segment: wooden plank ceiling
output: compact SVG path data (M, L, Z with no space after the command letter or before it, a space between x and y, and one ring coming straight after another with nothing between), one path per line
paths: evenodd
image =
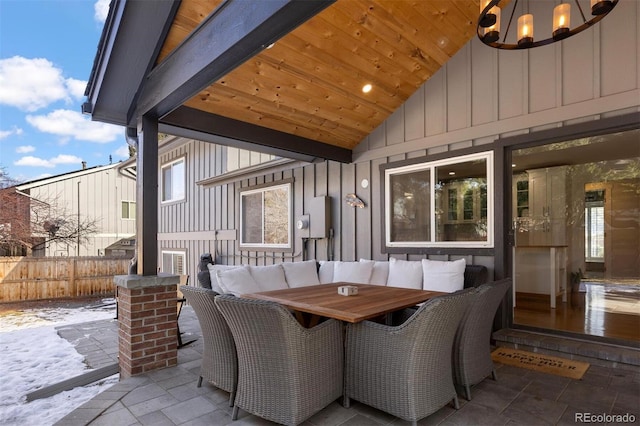
M348 149L352 149L397 109L428 79L474 36L480 0L339 0L314 17L189 100L183 105L202 111ZM183 0L158 58L160 63L222 2L209 0ZM361 88L366 84L372 84L372 90L365 94Z

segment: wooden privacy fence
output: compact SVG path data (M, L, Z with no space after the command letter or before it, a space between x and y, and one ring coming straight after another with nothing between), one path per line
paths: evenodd
M24 257L0 257L0 302L10 302L101 295L115 295L114 276L128 274L129 258L81 257L46 257L42 258Z

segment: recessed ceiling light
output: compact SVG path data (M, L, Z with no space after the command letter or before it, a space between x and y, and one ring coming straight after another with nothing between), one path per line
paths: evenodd
M372 85L370 84L365 84L362 88L362 92L365 93L369 93L372 89Z
M454 171L450 171L449 174L450 175L452 176L456 174Z

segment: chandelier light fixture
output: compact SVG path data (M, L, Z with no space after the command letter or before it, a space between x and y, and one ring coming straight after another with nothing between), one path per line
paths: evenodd
M522 9L518 8L518 0L513 1L510 9L509 18L503 35L501 35L501 16L507 1L501 0L480 0L480 13L477 25L477 35L483 43L493 48L510 50L519 49L526 49L550 44L565 39L591 27L605 17L617 4L619 0L597 0L581 1L589 14L590 20L586 18L580 1L576 0L571 3L563 0L551 10L552 6L557 3L550 0L530 0L536 11L541 8L548 8L547 16L536 15L537 19L542 19L547 21L536 21L538 26L550 26L551 30L546 38L538 40L534 37L534 14L530 12L528 0ZM519 10L525 11L517 20L516 39L508 38L515 12ZM571 29L572 14L575 22L579 20L583 23ZM576 6L572 13L572 3Z

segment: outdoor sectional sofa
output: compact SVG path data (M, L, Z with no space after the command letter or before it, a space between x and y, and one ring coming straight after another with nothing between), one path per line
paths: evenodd
M198 280L201 286L212 289L221 294L229 293L238 296L249 293L338 282L343 282L380 285L448 292L454 292L465 288L476 287L488 281L488 269L481 265L467 265L464 259L452 261L438 261L425 259L418 261L408 261L392 258L388 261L377 261L361 259L357 261L321 261L311 260L296 262L287 262L264 266L242 265L215 265L210 263L206 265L207 271L201 264Z

